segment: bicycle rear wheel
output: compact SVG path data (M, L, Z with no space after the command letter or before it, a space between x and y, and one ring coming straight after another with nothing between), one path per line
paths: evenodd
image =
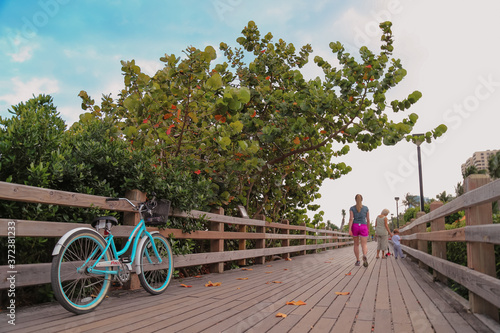
M80 230L71 235L64 243L59 253L53 257L51 272L51 283L56 298L65 309L76 314L83 314L94 310L104 299L111 285L111 274L92 274L88 272L88 268L92 265L103 252L106 246L105 241L90 230ZM103 256L102 260L110 260L111 256L109 250Z
M154 243L162 262L160 263L155 253L153 245L149 238L145 241L139 253L140 254L139 261L141 268L141 272L138 276L141 284L145 290L154 295L160 294L165 291L171 279L173 268L173 260L171 247L167 239L160 234L153 234L152 236Z

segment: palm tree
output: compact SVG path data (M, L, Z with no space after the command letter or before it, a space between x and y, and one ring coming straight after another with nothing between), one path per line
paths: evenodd
M342 209L342 221L340 229L341 230L343 229L345 222L345 217L346 213L345 209Z
M495 154L489 157L488 162L488 164L489 174L492 179L496 179L500 178L500 151Z
M436 194L436 199L444 203L451 202L449 201L453 200L453 196L451 194L447 194L446 191L443 191L443 192L437 195Z
M464 190L462 182L461 184L459 181L455 187L455 193L457 197L462 195L464 194Z
M416 196L409 193L407 193L402 201L403 205L404 205L408 208L413 207L418 207L420 203Z
M475 174L487 174L487 170L478 170L476 166L474 165L467 167L463 174L463 178L465 179L466 178L470 175Z

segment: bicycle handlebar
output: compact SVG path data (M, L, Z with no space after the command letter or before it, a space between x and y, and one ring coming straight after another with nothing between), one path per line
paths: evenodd
M155 208L153 207L156 206L156 200L155 193L152 193L153 198L144 202L142 202L138 205L136 205L127 198L106 198L106 202L113 201L118 201L122 200L128 202L133 208L137 210L142 211L144 207L147 209Z

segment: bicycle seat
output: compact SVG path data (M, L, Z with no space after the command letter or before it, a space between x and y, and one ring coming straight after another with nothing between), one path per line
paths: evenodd
M94 218L94 219L91 224L93 228L94 226L94 229L99 222L99 221L103 220L107 222L111 222L112 225L118 225L118 222L116 218L112 216L101 216L103 217L98 217Z

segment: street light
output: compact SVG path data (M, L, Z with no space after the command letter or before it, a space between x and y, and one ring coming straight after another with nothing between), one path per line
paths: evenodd
M399 220L398 207L398 203L399 197L395 197L396 205L396 211L397 225L398 230L399 228Z
M422 174L421 155L421 151L420 146L423 141L417 139L414 141L417 146L418 164L419 176L420 196L420 209L423 213L424 211L424 206L423 187ZM413 134L413 137L419 137L424 136L424 134Z

